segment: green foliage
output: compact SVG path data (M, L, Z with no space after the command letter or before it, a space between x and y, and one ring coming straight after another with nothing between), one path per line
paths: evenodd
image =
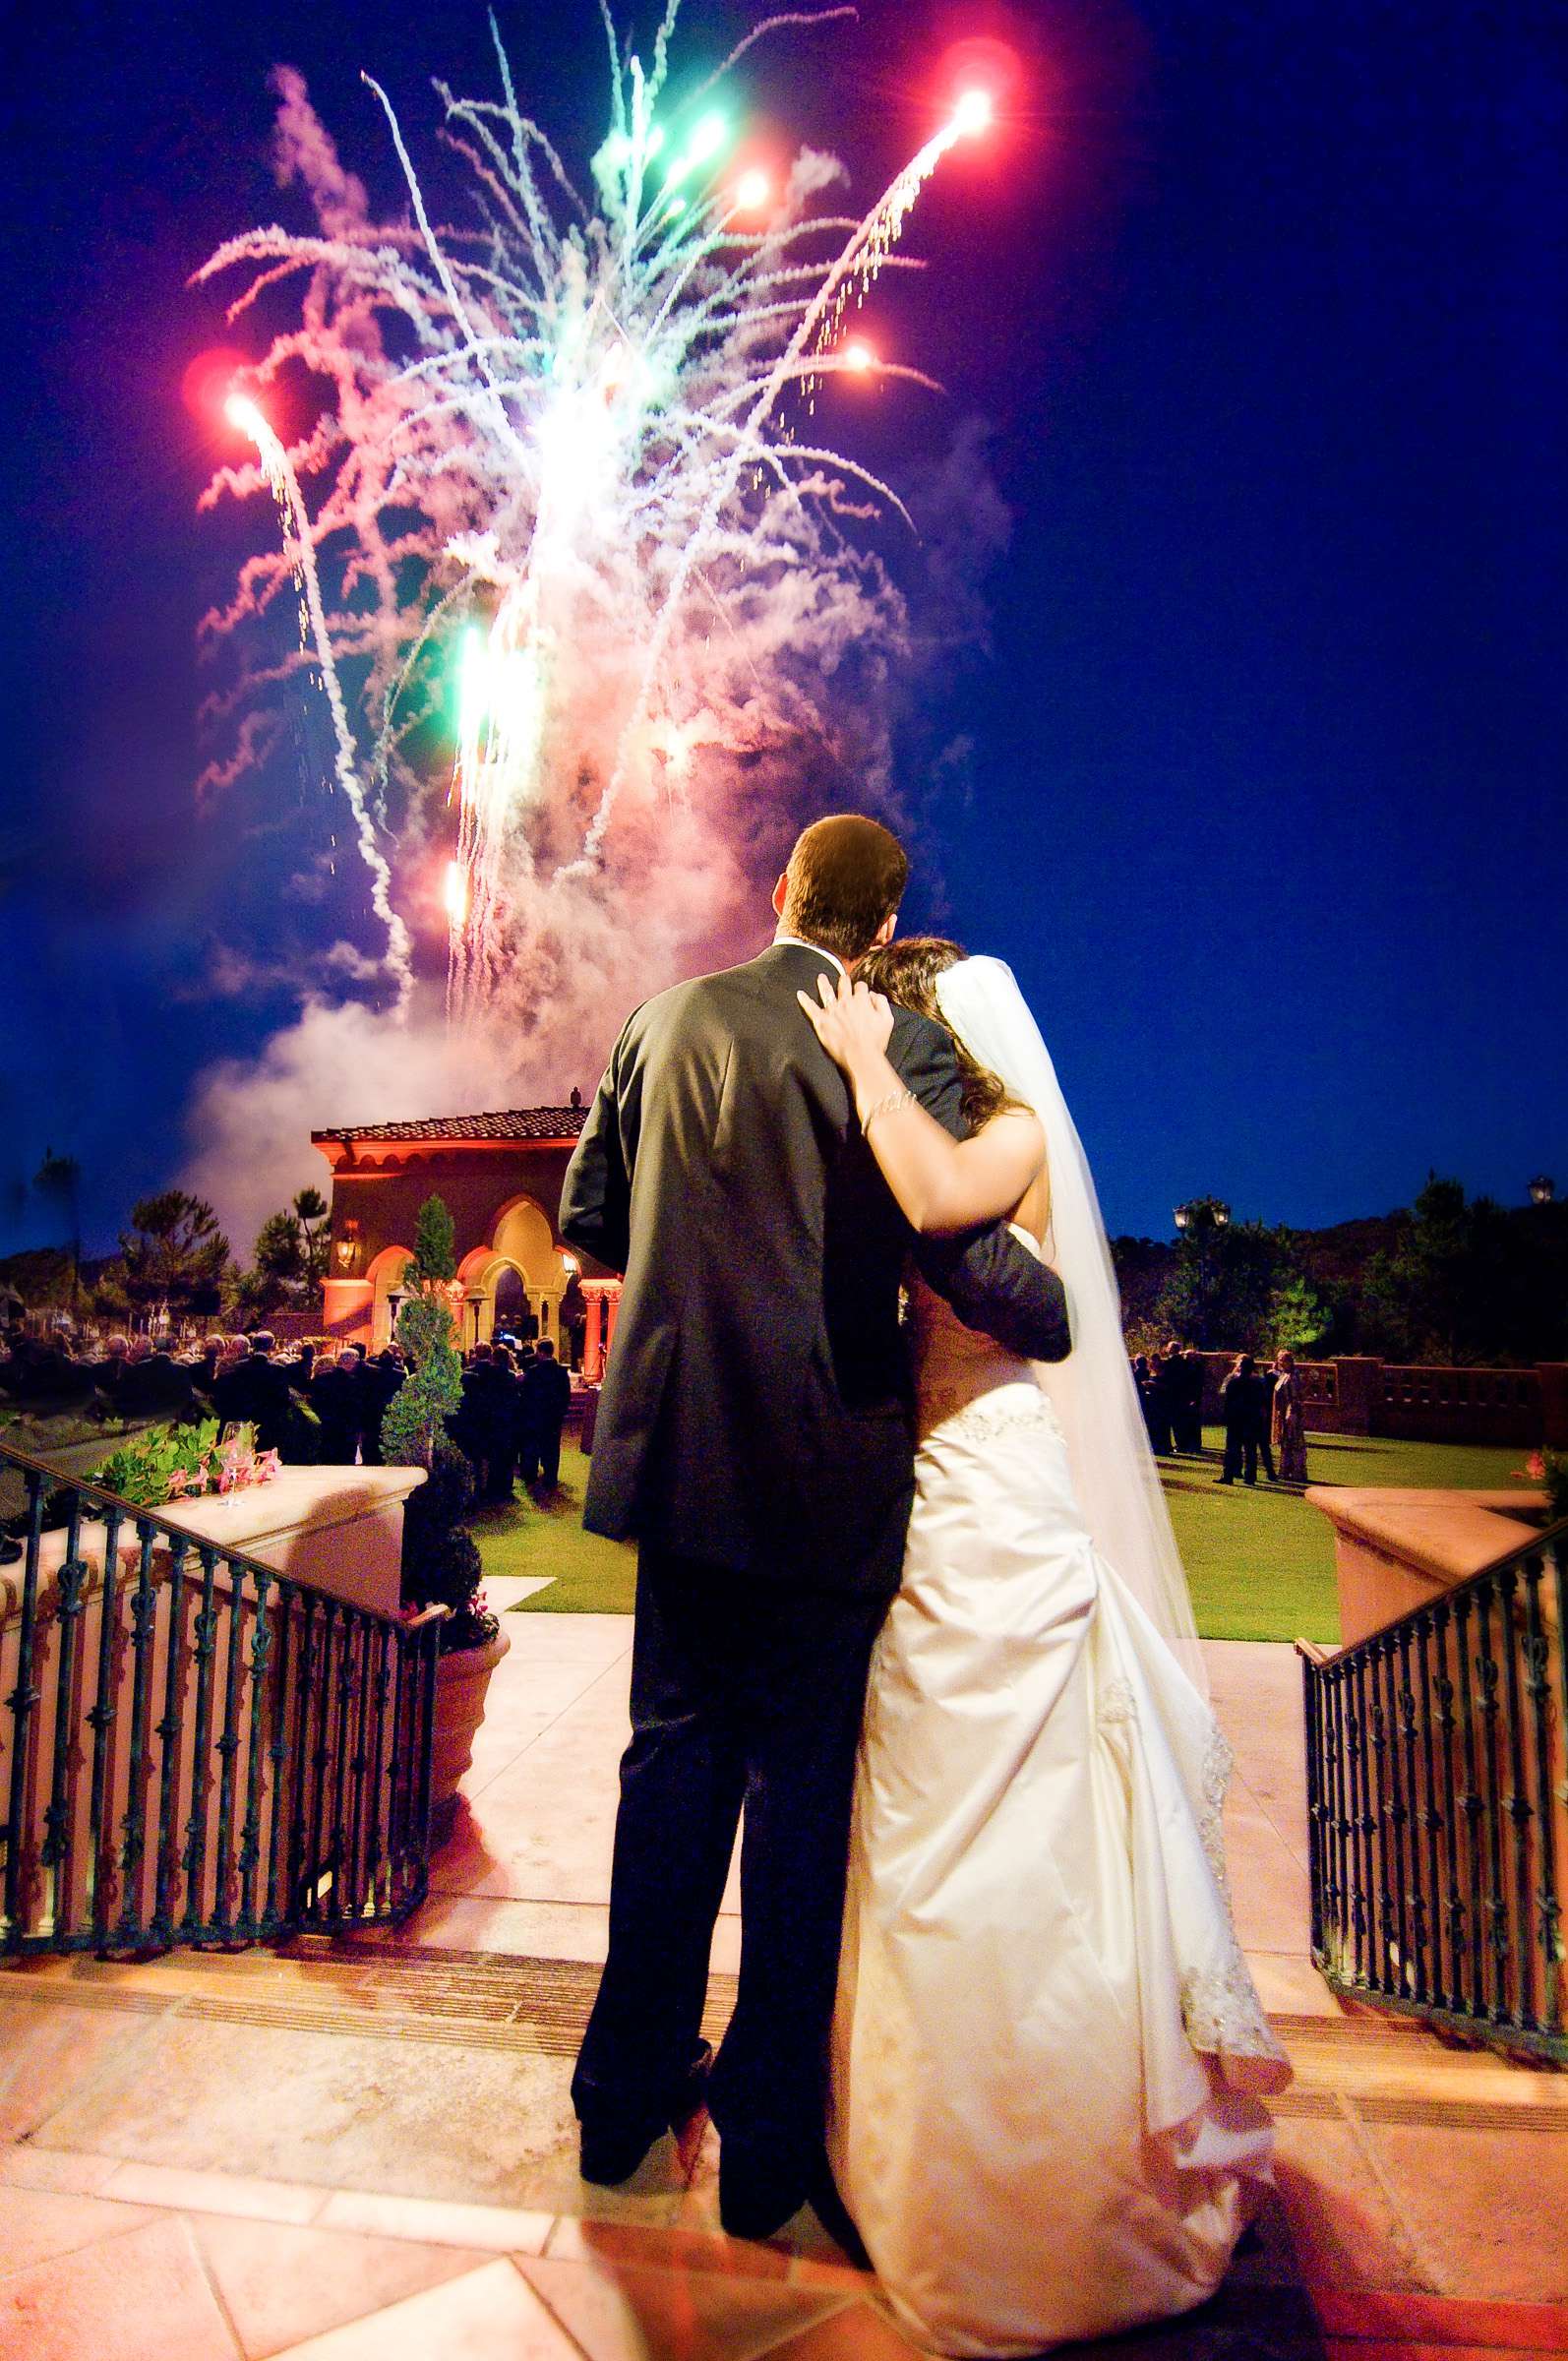
M1360 1329L1362 1348L1396 1362L1530 1363L1568 1353L1568 1204L1506 1210L1484 1196L1468 1200L1461 1182L1432 1174L1391 1249L1371 1259L1362 1290Z
M1267 1312L1268 1342L1275 1352L1284 1349L1305 1356L1322 1343L1333 1325L1334 1311L1299 1269L1287 1269L1276 1281Z
M230 1248L210 1203L173 1188L142 1199L132 1207L132 1228L119 1237L119 1253L102 1274L97 1293L100 1308L111 1313L144 1312L164 1303L175 1317L188 1315L198 1300L216 1308L218 1292L229 1273Z
M1222 1229L1208 1223L1185 1234L1174 1249L1171 1267L1155 1303L1154 1321L1162 1333L1208 1350L1263 1350L1269 1342L1269 1311L1286 1263L1285 1234L1254 1224L1232 1224Z
M432 1194L423 1204L416 1218L413 1254L405 1270L405 1284L444 1283L452 1279L456 1272L454 1223L440 1194Z
M414 1252L402 1275L408 1292L397 1317L396 1338L412 1365L383 1417L381 1439L386 1463L424 1467L428 1481L409 1497L404 1519L403 1591L406 1603L421 1607L440 1603L452 1610L440 1631L443 1652L480 1645L495 1635L497 1624L478 1595L483 1569L475 1544L458 1523L472 1499L472 1476L465 1456L448 1434L447 1418L460 1406L462 1372L452 1313L443 1288L455 1274L454 1227L443 1199L432 1194L417 1216Z
M304 1259L300 1224L292 1211L280 1211L268 1217L258 1234L253 1251L253 1266L257 1277L281 1291L296 1289L304 1275Z
M226 1300L231 1316L242 1326L252 1327L278 1309L308 1308L314 1302L328 1267L331 1241L328 1203L319 1190L308 1188L298 1191L290 1206L269 1216L256 1237L250 1271L231 1274Z
M88 1479L140 1507L154 1509L165 1505L176 1490L200 1492L207 1488L207 1468L219 1443L218 1422L211 1418L200 1423L150 1426L105 1459Z
M460 1406L462 1369L454 1339L454 1322L450 1306L432 1285L427 1291L408 1295L399 1311L396 1330L397 1341L409 1358L411 1369L384 1415L381 1435L384 1456L390 1464L432 1466L437 1447L446 1435L446 1420Z
M302 1277L307 1290L314 1291L327 1275L331 1246L330 1206L322 1192L314 1187L306 1187L297 1192L292 1201L292 1213L298 1224L302 1263Z
M23 1250L0 1259L0 1285L15 1293L30 1310L68 1307L71 1303L75 1268L73 1254L66 1248L54 1246Z

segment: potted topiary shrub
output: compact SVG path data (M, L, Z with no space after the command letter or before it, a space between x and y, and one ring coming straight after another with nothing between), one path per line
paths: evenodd
M455 1275L454 1226L441 1196L431 1195L417 1217L413 1256L403 1273L404 1298L396 1322L396 1341L409 1359L409 1373L384 1415L380 1437L386 1463L422 1467L428 1479L407 1499L403 1532L403 1595L405 1611L419 1612L435 1604L448 1608L440 1633L432 1789L432 1843L445 1843L454 1822L458 1782L468 1767L492 1673L511 1641L484 1604L480 1551L461 1522L474 1492L469 1462L448 1432L447 1421L461 1401L461 1365L448 1287Z

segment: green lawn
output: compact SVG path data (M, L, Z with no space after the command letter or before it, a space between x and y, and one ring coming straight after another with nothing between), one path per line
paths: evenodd
M1211 1456L1204 1464L1168 1459L1161 1468L1201 1633L1211 1638L1335 1641L1339 1637L1331 1531L1325 1519L1297 1495L1267 1486L1218 1488L1220 1435L1211 1428L1206 1436ZM472 1521L489 1575L552 1576L550 1586L519 1604L517 1612L631 1611L634 1587L634 1550L583 1533L578 1520L587 1463L570 1440L562 1452L562 1491L546 1509L527 1505L484 1511ZM1309 1473L1314 1483L1444 1488L1507 1486L1524 1456L1521 1449L1466 1447L1315 1435L1308 1440Z
M469 1524L481 1550L487 1577L549 1576L551 1586L520 1603L513 1612L632 1612L634 1593L635 1552L633 1546L584 1533L579 1522L588 1463L570 1436L563 1441L560 1492L542 1507L519 1495L516 1505L488 1508L475 1514Z

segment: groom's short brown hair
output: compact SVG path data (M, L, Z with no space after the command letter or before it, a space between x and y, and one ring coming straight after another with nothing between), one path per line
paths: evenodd
M806 828L795 842L786 871L786 895L780 922L784 931L848 960L858 960L871 948L882 924L899 906L908 878L909 861L897 838L877 821L856 813L825 817Z

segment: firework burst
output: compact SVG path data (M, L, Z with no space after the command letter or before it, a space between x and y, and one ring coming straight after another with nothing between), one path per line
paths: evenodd
M256 444L259 465L221 471L205 499L273 487L286 523L282 549L251 560L232 604L207 621L220 642L296 583L310 627L300 660L320 671L332 709L338 784L348 801L402 1004L412 956L393 887L418 867L444 878L449 1014L465 1021L498 1009L529 1028L570 957L609 977L629 918L670 902L672 878L729 838L729 865L742 871L770 776L825 747L864 769L867 752L843 706L904 644L903 603L863 535L868 518L902 507L890 487L816 438L815 391L838 372L931 382L847 335L848 315L886 267L921 188L955 144L986 129L986 102L969 92L864 217L830 210L843 168L808 148L778 176L748 155L731 96L733 69L763 34L852 15L844 8L766 19L694 96L667 106L678 0L669 0L646 66L605 19L611 65L611 122L580 191L545 132L519 105L494 19L500 96L465 100L438 83L447 138L468 172L469 225L437 226L390 98L373 83L406 183L409 217L381 224L315 119L298 77L280 73L279 168L308 184L320 232L258 228L224 245L198 276L249 272L230 321L297 285L299 317L274 337L230 414ZM268 394L301 372L328 395L309 430L286 451L267 422ZM247 725L244 685L219 709Z

